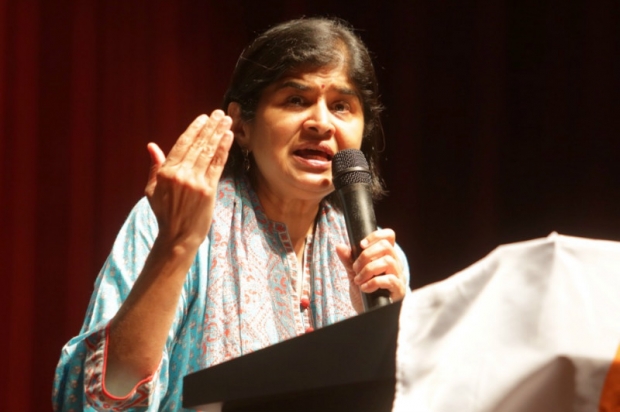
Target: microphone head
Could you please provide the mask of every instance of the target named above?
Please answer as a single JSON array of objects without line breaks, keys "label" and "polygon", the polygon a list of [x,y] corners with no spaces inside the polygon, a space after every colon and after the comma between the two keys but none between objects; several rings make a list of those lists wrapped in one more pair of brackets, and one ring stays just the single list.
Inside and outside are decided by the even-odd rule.
[{"label": "microphone head", "polygon": [[364,155],[360,150],[354,149],[345,149],[336,153],[332,160],[332,179],[336,190],[348,185],[356,183],[371,183],[372,179],[368,164]]}]

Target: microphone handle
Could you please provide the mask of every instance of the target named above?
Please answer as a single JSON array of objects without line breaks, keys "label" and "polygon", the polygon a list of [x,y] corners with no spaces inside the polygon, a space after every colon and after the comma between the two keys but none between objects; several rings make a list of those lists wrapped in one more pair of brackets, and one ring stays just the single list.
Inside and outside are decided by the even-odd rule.
[{"label": "microphone handle", "polygon": [[[349,240],[351,245],[353,261],[362,253],[360,242],[368,235],[377,229],[376,221],[371,194],[370,193],[370,186],[366,183],[356,183],[343,186],[337,190],[345,218]],[[365,312],[391,303],[389,291],[386,289],[379,289],[371,293],[362,293],[362,298]]]}]

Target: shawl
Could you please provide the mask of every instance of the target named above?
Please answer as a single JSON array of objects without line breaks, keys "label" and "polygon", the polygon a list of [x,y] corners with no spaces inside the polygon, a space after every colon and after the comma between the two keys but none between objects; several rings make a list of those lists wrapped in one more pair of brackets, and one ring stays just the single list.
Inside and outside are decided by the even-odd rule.
[{"label": "shawl", "polygon": [[[90,410],[181,411],[182,378],[187,374],[251,352],[355,315],[350,298],[347,274],[335,251],[335,245],[343,243],[348,244],[345,221],[341,213],[326,202],[322,203],[316,219],[314,234],[307,239],[303,270],[298,273],[297,260],[286,226],[267,218],[257,196],[246,177],[236,178],[221,179],[211,230],[199,250],[187,276],[158,370],[150,377],[139,383],[125,398],[114,398],[103,389],[108,324],[126,298],[142,268],[157,234],[157,221],[146,199],[141,199],[134,208],[121,229],[110,254],[97,278],[94,290],[80,334],[69,341],[62,350],[54,381],[53,398],[54,410]],[[408,273],[406,259],[398,246],[399,253]],[[297,292],[297,282],[301,282],[301,296]]]}]

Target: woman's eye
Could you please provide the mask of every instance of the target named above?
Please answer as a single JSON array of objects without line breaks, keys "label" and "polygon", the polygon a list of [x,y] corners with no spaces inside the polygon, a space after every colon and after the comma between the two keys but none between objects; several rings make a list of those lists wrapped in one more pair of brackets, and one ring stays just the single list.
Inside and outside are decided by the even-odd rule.
[{"label": "woman's eye", "polygon": [[344,102],[338,102],[333,105],[333,110],[336,112],[345,112],[350,110],[350,106],[346,103]]},{"label": "woman's eye", "polygon": [[302,97],[298,96],[292,96],[287,99],[288,104],[295,106],[301,106],[304,104],[304,100]]}]

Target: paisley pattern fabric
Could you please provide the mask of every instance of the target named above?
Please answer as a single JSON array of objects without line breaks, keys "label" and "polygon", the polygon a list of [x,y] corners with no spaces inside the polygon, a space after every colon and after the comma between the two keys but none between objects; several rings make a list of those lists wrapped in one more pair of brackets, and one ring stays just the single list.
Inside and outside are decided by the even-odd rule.
[{"label": "paisley pattern fabric", "polygon": [[[108,323],[125,299],[141,270],[157,234],[157,222],[146,199],[142,199],[135,207],[120,231],[111,253],[98,277],[81,332],[67,343],[63,349],[54,380],[53,405],[56,411],[128,410],[133,411],[181,411],[182,378],[187,374],[305,333],[310,328],[319,328],[355,315],[349,295],[349,283],[346,273],[335,252],[335,245],[348,242],[343,215],[327,203],[323,203],[317,217],[313,238],[307,239],[303,269],[298,274],[297,259],[285,224],[268,220],[247,178],[224,178],[220,183],[211,231],[199,250],[188,274],[157,372],[140,383],[124,398],[115,398],[105,391],[102,380],[105,370]],[[302,297],[310,300],[306,310],[300,303]],[[401,249],[397,249],[406,265]]]}]

